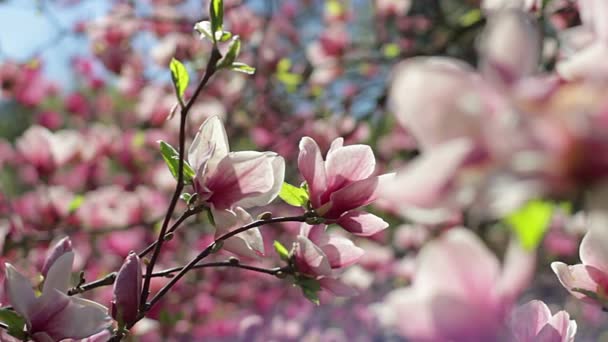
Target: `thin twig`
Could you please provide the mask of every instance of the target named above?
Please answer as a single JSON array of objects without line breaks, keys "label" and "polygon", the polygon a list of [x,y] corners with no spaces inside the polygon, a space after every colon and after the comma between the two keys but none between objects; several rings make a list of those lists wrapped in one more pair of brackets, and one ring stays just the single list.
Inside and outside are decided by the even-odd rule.
[{"label": "thin twig", "polygon": [[69,289],[67,293],[70,296],[78,294],[100,287],[111,285],[113,284],[117,276],[117,272],[112,272],[104,277],[88,283]]},{"label": "thin twig", "polygon": [[201,260],[211,254],[218,244],[228,239],[229,238],[253,228],[259,227],[267,224],[285,222],[304,222],[310,217],[309,213],[304,215],[291,217],[282,217],[272,218],[265,220],[258,220],[223,235],[219,237],[186,265],[154,296],[146,306],[147,311],[162,298],[177,282]]},{"label": "thin twig", "polygon": [[[191,268],[194,269],[204,268],[221,267],[230,267],[244,269],[276,276],[277,275],[283,272],[287,272],[288,268],[283,267],[265,268],[250,265],[242,264],[236,258],[231,260],[216,262],[212,262],[200,264],[197,264]],[[175,267],[161,271],[153,273],[151,277],[172,277],[174,273],[181,271],[185,266]]]}]

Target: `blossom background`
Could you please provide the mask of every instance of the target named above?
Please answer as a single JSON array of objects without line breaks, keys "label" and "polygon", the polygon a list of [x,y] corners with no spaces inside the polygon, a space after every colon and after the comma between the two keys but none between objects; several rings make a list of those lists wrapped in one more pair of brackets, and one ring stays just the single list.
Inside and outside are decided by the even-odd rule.
[{"label": "blossom background", "polygon": [[[397,178],[366,210],[383,218],[390,228],[368,237],[348,235],[332,226],[330,230],[348,237],[366,253],[339,274],[343,282],[358,290],[358,296],[343,298],[321,293],[321,306],[310,302],[289,282],[264,274],[235,269],[208,269],[191,272],[133,331],[134,340],[350,341],[469,340],[505,332],[512,308],[534,299],[544,301],[553,311],[566,310],[577,323],[577,341],[608,339],[607,318],[597,300],[580,301],[563,287],[550,266],[553,261],[578,264],[580,240],[592,226],[602,228],[605,214],[606,140],[606,71],[597,62],[608,56],[601,19],[608,9],[598,5],[594,19],[574,1],[513,2],[462,0],[225,0],[225,26],[243,42],[239,59],[256,68],[254,76],[225,71],[215,76],[188,116],[188,144],[203,121],[216,114],[224,123],[232,150],[274,151],[286,159],[285,181],[298,185],[302,182],[297,163],[300,139],[311,136],[325,156],[333,140],[343,136],[345,145],[366,144],[373,148],[377,175],[397,171]],[[176,102],[168,65],[173,56],[185,63],[193,81],[200,78],[212,48],[193,31],[194,23],[208,18],[206,1],[161,0],[129,1],[64,0],[32,1],[0,1],[0,260],[14,264],[34,280],[42,266],[47,248],[64,236],[70,236],[75,250],[74,284],[82,270],[88,282],[118,269],[130,251],[138,251],[155,241],[175,183],[159,152],[158,139],[177,145],[178,120],[169,116]],[[186,220],[186,226],[167,243],[158,269],[182,265],[213,241],[214,229],[204,214]],[[271,224],[261,229],[268,257],[250,262],[270,267],[281,262],[271,246],[275,239],[290,247],[297,239],[300,223]],[[275,216],[297,215],[299,210],[277,199],[269,206],[252,210],[255,215],[269,210]],[[85,293],[86,297],[108,306],[113,293],[110,286]],[[463,324],[454,317],[466,311],[480,314]],[[152,291],[158,291],[169,279],[153,278]],[[446,294],[452,301],[437,303],[424,300]],[[516,262],[509,259],[511,248],[523,250]],[[221,261],[231,254],[222,251],[212,257]],[[457,282],[463,283],[447,289],[435,284]],[[8,304],[0,289],[0,304]],[[444,320],[435,316],[448,310]],[[180,201],[178,213],[187,207]]]}]

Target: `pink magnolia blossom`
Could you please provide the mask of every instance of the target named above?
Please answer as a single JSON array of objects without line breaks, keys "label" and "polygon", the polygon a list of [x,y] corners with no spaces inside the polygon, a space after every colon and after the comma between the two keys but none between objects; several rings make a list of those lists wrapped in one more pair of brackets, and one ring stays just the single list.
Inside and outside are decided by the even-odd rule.
[{"label": "pink magnolia blossom", "polygon": [[573,296],[586,302],[600,305],[606,307],[608,303],[608,255],[606,247],[608,244],[608,235],[604,226],[600,227],[593,227],[584,237],[581,243],[579,251],[580,257],[582,264],[578,264],[569,266],[562,262],[552,262],[551,267],[557,276],[560,282]]},{"label": "pink magnolia blossom", "polygon": [[[216,223],[217,233],[225,232],[252,221],[251,217],[243,208],[247,208],[266,205],[272,201],[278,194],[283,183],[285,166],[283,158],[272,152],[258,152],[252,151],[230,152],[226,132],[221,121],[216,115],[207,119],[201,126],[188,152],[188,161],[196,171],[194,182],[194,187],[198,194],[200,201],[209,205]],[[258,254],[263,254],[263,243],[259,230],[255,228],[231,238],[242,241],[228,242],[225,246],[229,250],[230,246],[236,247],[230,251],[251,255],[250,251],[254,251]]]},{"label": "pink magnolia blossom", "polygon": [[513,342],[534,342],[538,341],[557,342],[573,342],[577,329],[577,325],[575,321],[570,319],[569,314],[565,311],[560,311],[553,316],[550,310],[544,302],[537,300],[533,300],[519,307],[512,311],[509,323]]},{"label": "pink magnolia blossom", "polygon": [[513,243],[509,246],[502,269],[496,257],[475,234],[465,228],[454,228],[435,240],[424,246],[418,255],[417,264],[412,286],[395,290],[388,294],[378,308],[382,324],[395,328],[402,335],[413,340],[436,341],[493,341],[504,329],[503,325],[513,303],[532,277],[534,268],[535,255],[523,251],[517,243]]},{"label": "pink magnolia blossom", "polygon": [[140,295],[142,288],[142,274],[140,260],[136,253],[131,252],[125,260],[118,273],[114,284],[112,304],[112,317],[118,321],[128,325],[136,322],[138,313]]},{"label": "pink magnolia blossom", "polygon": [[229,209],[238,206],[245,208],[267,205],[277,196],[283,181],[284,173],[284,159],[273,152],[258,152],[252,151],[230,152],[226,133],[222,123],[218,117],[214,116],[206,120],[201,126],[188,152],[188,160],[196,171],[194,185],[200,200],[208,204],[215,210]]},{"label": "pink magnolia blossom", "polygon": [[608,13],[608,3],[603,0],[583,0],[577,2],[582,23],[582,25],[569,29],[561,33],[562,53],[566,58],[560,61],[556,66],[557,71],[564,79],[571,80],[585,78],[595,78],[608,76],[608,69],[603,62],[608,56],[608,27],[605,18]]},{"label": "pink magnolia blossom", "polygon": [[528,11],[538,10],[541,6],[541,0],[482,0],[481,6],[484,11],[496,11],[510,9],[516,9]]},{"label": "pink magnolia blossom", "polygon": [[41,274],[46,277],[50,268],[57,260],[61,256],[72,251],[72,244],[71,240],[67,237],[65,237],[58,242],[50,251],[48,251],[43,265],[41,270]]},{"label": "pink magnolia blossom", "polygon": [[[101,332],[109,326],[110,320],[105,307],[97,303],[81,298],[67,296],[72,266],[74,259],[74,253],[68,249],[63,249],[63,245],[70,243],[63,240],[58,248],[53,249],[48,259],[56,258],[48,270],[40,297],[36,295],[29,280],[20,273],[10,264],[5,264],[6,270],[5,289],[10,302],[17,313],[25,318],[28,332],[33,339],[40,342],[59,341],[67,338],[82,339]],[[61,253],[57,249],[66,251],[57,258],[54,253]]]},{"label": "pink magnolia blossom", "polygon": [[300,142],[300,152],[298,158],[298,167],[308,186],[310,205],[316,210],[317,214],[327,219],[328,223],[334,222],[353,234],[364,236],[370,236],[388,227],[388,223],[375,215],[355,209],[369,204],[376,200],[379,185],[391,179],[392,174],[373,176],[375,165],[375,159],[371,147],[364,145],[357,145],[343,146],[343,139],[339,138],[333,141],[327,155],[326,160],[323,160],[320,150],[315,141],[308,137],[304,137]]},{"label": "pink magnolia blossom", "polygon": [[348,296],[352,295],[356,292],[347,285],[336,279],[333,270],[343,268],[353,264],[364,254],[363,250],[355,245],[350,239],[339,235],[326,233],[324,227],[320,225],[312,226],[302,224],[300,235],[298,235],[295,252],[295,263],[298,271],[313,277],[319,280],[321,286],[334,294],[338,296]]}]

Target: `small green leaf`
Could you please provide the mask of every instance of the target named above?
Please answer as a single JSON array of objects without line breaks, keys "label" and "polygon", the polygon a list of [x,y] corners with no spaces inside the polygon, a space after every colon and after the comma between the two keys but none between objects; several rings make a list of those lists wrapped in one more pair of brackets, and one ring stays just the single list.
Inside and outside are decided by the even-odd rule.
[{"label": "small green leaf", "polygon": [[[160,140],[160,148],[162,156],[174,178],[178,180],[179,157],[179,153],[170,145],[164,141]],[[188,163],[184,160],[184,170],[183,168],[184,182],[187,183],[191,182],[195,176],[195,172]]]},{"label": "small green leaf", "polygon": [[189,203],[190,199],[192,198],[192,194],[188,193],[182,193],[180,196],[180,200],[181,198],[184,202]]},{"label": "small green leaf", "polygon": [[320,303],[318,296],[318,294],[321,289],[319,281],[313,278],[306,277],[304,276],[300,276],[295,279],[295,285],[300,287],[304,296],[314,304],[319,305]]},{"label": "small green leaf", "polygon": [[254,74],[256,69],[244,63],[236,62],[230,66],[230,68],[231,70],[244,73],[250,75]]},{"label": "small green leaf", "polygon": [[170,61],[170,67],[172,79],[178,99],[183,107],[183,96],[188,86],[189,82],[189,75],[185,67],[181,62],[174,58]]},{"label": "small green leaf", "polygon": [[306,190],[299,188],[288,183],[284,182],[279,194],[279,197],[285,202],[290,205],[298,207],[305,207],[308,201],[308,194]]},{"label": "small green leaf", "polygon": [[550,223],[555,205],[549,202],[540,200],[533,200],[528,202],[522,207],[504,218],[504,222],[510,226],[518,237],[523,247],[528,250],[532,250],[536,248],[541,241]]},{"label": "small green leaf", "polygon": [[471,10],[467,12],[458,19],[460,25],[464,27],[468,27],[478,22],[482,19],[482,13],[480,9],[476,8]]},{"label": "small green leaf", "polygon": [[228,31],[223,31],[220,37],[219,36],[219,41],[221,42],[225,42],[232,38],[232,33]]},{"label": "small green leaf", "polygon": [[[217,32],[223,32],[223,0],[211,0],[209,6],[209,10],[211,25],[211,30],[213,33],[213,41],[217,43]],[[220,36],[221,38],[221,33]]]},{"label": "small green leaf", "polygon": [[24,318],[20,316],[14,311],[6,309],[0,309],[0,321],[8,326],[8,333],[13,336],[21,340],[25,340],[26,334],[24,328],[26,323]]},{"label": "small green leaf", "polygon": [[231,67],[238,56],[240,52],[241,43],[240,40],[239,36],[233,36],[228,51],[223,58],[218,64],[218,68],[222,68]]},{"label": "small green leaf", "polygon": [[83,195],[76,195],[70,202],[69,206],[68,207],[68,212],[71,213],[75,212],[82,204],[84,200],[85,199]]},{"label": "small green leaf", "polygon": [[289,252],[285,246],[280,243],[280,242],[275,240],[273,244],[275,250],[280,257],[283,261],[288,261],[290,257]]},{"label": "small green leaf", "polygon": [[388,58],[393,58],[398,57],[401,52],[401,50],[398,44],[390,43],[389,44],[385,44],[382,49],[383,51],[383,55]]}]

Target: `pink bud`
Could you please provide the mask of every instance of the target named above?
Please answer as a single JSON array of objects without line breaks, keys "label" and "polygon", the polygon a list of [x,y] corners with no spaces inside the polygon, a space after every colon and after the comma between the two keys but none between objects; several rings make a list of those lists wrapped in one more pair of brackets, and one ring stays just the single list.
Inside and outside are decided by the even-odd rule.
[{"label": "pink bud", "polygon": [[131,252],[125,260],[118,273],[113,290],[113,296],[111,309],[112,317],[118,321],[127,325],[134,323],[137,319],[138,310],[140,302],[140,296],[142,285],[142,276],[140,260],[136,253]]},{"label": "pink bud", "polygon": [[65,237],[58,242],[52,249],[48,251],[41,272],[45,279],[50,268],[55,262],[58,258],[67,253],[72,251],[72,243],[69,237]]}]

